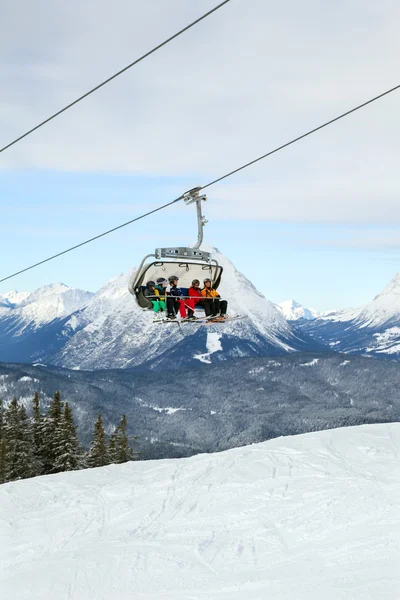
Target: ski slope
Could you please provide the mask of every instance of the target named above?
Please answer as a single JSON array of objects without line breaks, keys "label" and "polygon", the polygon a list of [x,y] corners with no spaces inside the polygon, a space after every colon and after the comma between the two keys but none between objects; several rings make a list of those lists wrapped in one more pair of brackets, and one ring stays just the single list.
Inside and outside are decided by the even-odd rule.
[{"label": "ski slope", "polygon": [[381,424],[339,429],[278,439],[217,454],[201,455],[187,459],[140,462],[38,478],[0,486],[0,534],[1,596],[6,599],[77,600],[336,600],[394,600],[400,598],[400,424]]}]

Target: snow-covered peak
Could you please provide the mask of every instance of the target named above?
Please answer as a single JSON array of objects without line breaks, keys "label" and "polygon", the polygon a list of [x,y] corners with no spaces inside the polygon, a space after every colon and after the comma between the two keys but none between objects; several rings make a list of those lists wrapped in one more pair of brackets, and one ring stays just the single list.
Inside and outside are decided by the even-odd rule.
[{"label": "snow-covered peak", "polygon": [[87,305],[93,295],[92,293],[87,291],[71,288],[62,283],[55,283],[40,288],[24,297],[20,296],[20,300],[19,304],[12,304],[9,313],[12,317],[16,317],[23,326],[28,326],[37,328],[58,318],[64,318]]},{"label": "snow-covered peak", "polygon": [[335,322],[345,322],[353,320],[357,317],[362,309],[362,307],[357,308],[353,308],[349,307],[350,308],[346,308],[337,310],[332,310],[321,313],[318,318],[321,320]]},{"label": "snow-covered peak", "polygon": [[269,326],[277,327],[282,330],[287,330],[287,324],[274,304],[266,299],[245,276],[245,275],[237,270],[231,261],[216,248],[212,247],[202,246],[202,249],[212,253],[213,258],[224,268],[221,285],[218,290],[221,296],[229,300],[229,309],[242,315],[247,315],[256,325],[257,323],[264,329]]},{"label": "snow-covered peak", "polygon": [[389,321],[400,320],[400,272],[398,272],[384,289],[369,303],[363,308],[357,317],[357,322],[364,327],[377,327]]},{"label": "snow-covered peak", "polygon": [[296,301],[294,300],[288,300],[276,305],[284,317],[288,320],[296,320],[301,319],[312,320],[318,317],[320,313],[315,309],[305,307]]},{"label": "snow-covered peak", "polygon": [[8,292],[3,294],[0,294],[0,301],[3,300],[7,303],[14,306],[17,306],[25,302],[29,296],[30,296],[31,292],[19,292],[16,290],[12,290]]}]

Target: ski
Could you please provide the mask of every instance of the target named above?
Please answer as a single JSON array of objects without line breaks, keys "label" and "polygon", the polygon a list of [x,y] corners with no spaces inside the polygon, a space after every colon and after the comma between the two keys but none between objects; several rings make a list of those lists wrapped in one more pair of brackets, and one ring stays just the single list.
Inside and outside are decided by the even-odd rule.
[{"label": "ski", "polygon": [[211,317],[206,319],[208,320],[203,320],[198,324],[201,325],[218,324],[236,320],[244,319],[245,317],[238,314],[238,315],[223,317]]},{"label": "ski", "polygon": [[194,324],[199,322],[202,323],[206,321],[212,317],[203,316],[205,317],[195,317],[197,318],[193,320],[189,319],[181,319],[180,323],[194,323]]}]

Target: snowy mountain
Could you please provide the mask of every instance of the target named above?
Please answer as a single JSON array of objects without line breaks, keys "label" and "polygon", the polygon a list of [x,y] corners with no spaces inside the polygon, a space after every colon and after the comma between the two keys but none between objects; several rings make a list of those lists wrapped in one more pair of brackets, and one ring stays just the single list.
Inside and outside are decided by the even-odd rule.
[{"label": "snowy mountain", "polygon": [[312,322],[305,322],[299,323],[299,327],[320,342],[326,344],[339,351],[363,354],[376,357],[387,357],[400,361],[400,273],[397,273],[388,285],[369,303],[359,309],[349,309],[324,314]]},{"label": "snowy mountain", "polygon": [[[205,327],[186,323],[181,330],[174,324],[153,325],[151,313],[141,311],[128,291],[128,281],[132,272],[113,278],[91,298],[84,292],[79,292],[76,302],[64,303],[69,289],[55,289],[62,284],[49,287],[49,299],[41,289],[30,296],[23,304],[7,313],[12,316],[12,327],[4,314],[0,312],[0,361],[40,361],[74,369],[126,368],[142,364],[162,365],[177,368],[182,365],[219,360],[234,357],[284,353],[301,350],[316,349],[321,346],[289,324],[273,304],[264,298],[246,278],[217,250],[213,248],[213,254],[224,267],[224,278],[219,292],[229,300],[229,309],[244,316],[243,320],[224,324]],[[25,327],[35,331],[35,340],[24,347],[19,342],[18,350],[9,354],[9,349],[20,336]]]},{"label": "snowy mountain", "polygon": [[303,600],[377,600],[398,598],[400,587],[399,563],[400,445],[400,425],[395,423],[340,429],[278,439],[217,454],[205,454],[187,459],[135,462],[14,482],[0,486],[0,506],[3,542],[0,547],[0,579],[3,598],[44,598],[86,600],[136,599]]},{"label": "snowy mountain", "polygon": [[56,283],[39,289],[32,293],[19,293],[11,292],[2,296],[4,300],[0,305],[0,359],[11,361],[30,361],[41,356],[55,351],[66,342],[63,330],[65,319],[88,304],[93,294],[86,291],[71,288],[61,283]]},{"label": "snowy mountain", "polygon": [[22,304],[29,296],[31,292],[20,292],[13,290],[9,292],[2,295],[0,293],[0,302],[9,305],[16,306]]},{"label": "snowy mountain", "polygon": [[400,271],[393,278],[385,288],[369,303],[363,308],[357,316],[356,320],[360,327],[377,328],[377,327],[386,326],[400,322]]},{"label": "snowy mountain", "polygon": [[289,300],[276,305],[284,317],[289,321],[296,321],[300,319],[312,320],[318,317],[320,314],[316,309],[312,309],[306,308],[296,301],[294,300]]}]

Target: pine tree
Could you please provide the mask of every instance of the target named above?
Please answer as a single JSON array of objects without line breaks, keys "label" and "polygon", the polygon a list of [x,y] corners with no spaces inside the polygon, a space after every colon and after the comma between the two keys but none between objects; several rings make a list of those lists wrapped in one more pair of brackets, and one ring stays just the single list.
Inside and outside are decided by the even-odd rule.
[{"label": "pine tree", "polygon": [[33,477],[40,474],[40,468],[35,453],[33,436],[32,425],[24,405],[21,405],[19,411],[22,443],[21,445],[22,461],[24,465],[24,478]]},{"label": "pine tree", "polygon": [[74,424],[72,412],[69,406],[68,402],[66,402],[64,408],[58,427],[55,432],[55,437],[56,455],[52,472],[59,472],[76,470],[80,468],[81,464],[81,451],[77,435],[76,428]]},{"label": "pine tree", "polygon": [[54,472],[55,463],[60,454],[58,447],[58,437],[57,432],[62,418],[63,410],[63,404],[61,401],[61,396],[59,391],[56,391],[49,406],[47,417],[41,419],[39,430],[40,434],[42,447],[41,450],[41,456],[43,464],[43,473],[47,474]]},{"label": "pine tree", "polygon": [[33,447],[36,471],[37,475],[43,474],[44,470],[43,465],[44,461],[43,452],[43,418],[40,412],[40,408],[39,393],[35,392],[33,400],[33,414],[31,426],[32,431]]},{"label": "pine tree", "polygon": [[4,480],[11,481],[33,476],[35,472],[33,461],[33,445],[29,423],[25,408],[18,405],[17,399],[14,397],[11,403],[5,414],[4,437],[6,447],[5,474]]},{"label": "pine tree", "polygon": [[61,398],[60,391],[56,391],[50,404],[49,409],[49,416],[53,421],[55,425],[58,425],[61,420],[63,412],[63,403],[61,402]]},{"label": "pine tree", "polygon": [[115,430],[115,443],[114,462],[120,464],[132,460],[134,460],[135,456],[133,450],[129,445],[129,440],[127,434],[127,422],[126,415],[123,416],[119,424]]},{"label": "pine tree", "polygon": [[6,442],[4,438],[3,438],[1,439],[0,440],[0,484],[6,482],[6,478],[7,458],[7,449]]},{"label": "pine tree", "polygon": [[108,449],[109,464],[110,463],[112,464],[117,462],[116,457],[116,434],[114,430],[114,433],[110,435]]},{"label": "pine tree", "polygon": [[106,438],[102,422],[101,414],[99,414],[94,427],[93,441],[92,441],[90,450],[88,454],[88,458],[87,462],[89,467],[97,467],[107,465],[110,461],[106,443]]},{"label": "pine tree", "polygon": [[0,483],[4,483],[6,481],[5,477],[6,473],[6,463],[7,459],[6,444],[4,430],[5,419],[4,414],[4,407],[2,399],[0,402]]}]

